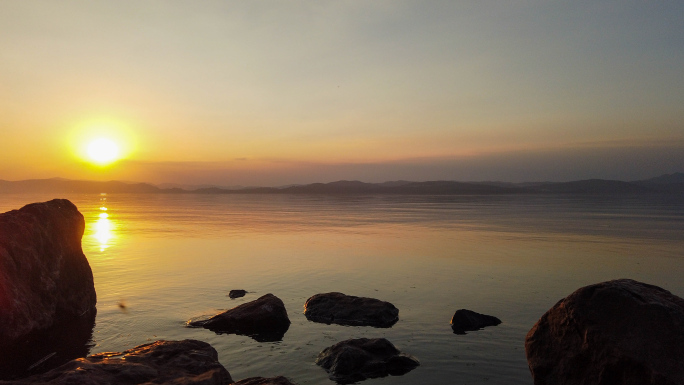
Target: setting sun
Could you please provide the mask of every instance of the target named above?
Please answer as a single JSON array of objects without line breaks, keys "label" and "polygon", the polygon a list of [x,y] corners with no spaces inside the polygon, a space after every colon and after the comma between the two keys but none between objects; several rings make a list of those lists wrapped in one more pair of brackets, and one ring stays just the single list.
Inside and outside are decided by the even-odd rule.
[{"label": "setting sun", "polygon": [[87,152],[90,159],[93,162],[100,165],[106,165],[119,159],[119,149],[116,143],[111,140],[105,138],[101,138],[93,141],[88,144]]}]

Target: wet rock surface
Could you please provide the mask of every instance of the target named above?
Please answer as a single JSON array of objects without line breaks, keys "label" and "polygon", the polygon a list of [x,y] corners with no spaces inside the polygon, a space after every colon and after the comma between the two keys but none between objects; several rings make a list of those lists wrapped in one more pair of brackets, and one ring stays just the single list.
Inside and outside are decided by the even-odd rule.
[{"label": "wet rock surface", "polygon": [[[87,355],[88,351],[86,344],[92,333],[96,310],[96,296],[91,269],[80,245],[85,225],[84,217],[69,200],[56,199],[47,202],[30,204],[19,209],[0,214],[0,310],[0,375],[3,379],[27,374],[29,366],[34,370],[62,363],[74,358]],[[50,359],[41,364],[35,364],[49,355]]]},{"label": "wet rock surface", "polygon": [[296,385],[291,382],[285,377],[281,376],[271,378],[257,377],[248,378],[238,381],[233,385]]},{"label": "wet rock surface", "polygon": [[361,338],[343,341],[325,349],[319,354],[316,360],[316,364],[322,367],[329,373],[330,379],[342,384],[351,383],[369,378],[384,377],[388,375],[404,375],[419,365],[419,361],[415,358],[399,351],[391,342],[383,338],[373,339]]},{"label": "wet rock surface", "polygon": [[48,384],[52,385],[71,384],[93,385],[106,384],[128,385],[139,384],[210,385],[217,384],[226,385],[232,383],[231,375],[218,361],[218,354],[208,343],[194,340],[185,340],[181,341],[160,341],[143,345],[118,353],[102,353],[71,361],[46,373],[14,381],[0,381],[2,385]]},{"label": "wet rock surface", "polygon": [[392,303],[371,298],[351,296],[336,292],[317,294],[309,298],[304,305],[304,313],[307,319],[311,321],[330,324],[335,324],[355,326],[370,326],[387,328],[393,326],[398,320],[399,311]]},{"label": "wet rock surface", "polygon": [[565,385],[576,384],[684,384],[684,300],[659,287],[627,279],[621,279],[583,287],[560,301],[542,316],[526,336],[525,346],[529,367],[536,385],[551,384]]},{"label": "wet rock surface", "polygon": [[241,305],[214,316],[206,320],[188,322],[188,327],[202,327],[220,333],[248,335],[256,340],[261,342],[278,341],[282,339],[286,331],[289,329],[290,323],[284,304],[280,299],[272,294],[266,294],[258,299]]},{"label": "wet rock surface", "polygon": [[243,297],[247,294],[247,291],[239,289],[235,289],[237,290],[230,290],[229,295],[230,298],[233,299]]},{"label": "wet rock surface", "polygon": [[461,309],[456,311],[450,323],[453,331],[456,334],[466,334],[465,331],[476,331],[488,326],[496,326],[501,324],[501,320],[496,317],[482,314],[466,309]]}]

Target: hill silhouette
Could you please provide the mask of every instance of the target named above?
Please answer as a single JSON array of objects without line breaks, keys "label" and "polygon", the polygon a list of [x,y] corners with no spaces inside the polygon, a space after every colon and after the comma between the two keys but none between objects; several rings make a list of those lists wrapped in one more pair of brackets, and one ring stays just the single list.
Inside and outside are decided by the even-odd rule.
[{"label": "hill silhouette", "polygon": [[586,195],[623,194],[684,194],[684,173],[674,173],[639,181],[629,182],[613,180],[594,179],[565,182],[547,182],[525,183],[430,181],[423,182],[395,181],[379,183],[371,183],[344,180],[327,183],[315,183],[303,185],[291,185],[283,187],[251,187],[238,189],[217,187],[189,188],[163,188],[146,183],[133,183],[117,181],[93,181],[71,180],[59,178],[12,181],[0,180],[0,193],[29,193],[34,192],[57,193],[98,193],[189,194],[308,194],[331,195],[358,195],[381,194],[404,195],[481,195],[504,194],[563,194]]}]

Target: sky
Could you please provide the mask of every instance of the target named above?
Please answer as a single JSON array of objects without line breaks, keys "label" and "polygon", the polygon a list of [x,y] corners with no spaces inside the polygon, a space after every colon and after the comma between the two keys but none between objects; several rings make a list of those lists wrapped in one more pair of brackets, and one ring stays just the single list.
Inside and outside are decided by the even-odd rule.
[{"label": "sky", "polygon": [[[529,181],[562,181],[595,178],[633,180],[684,171],[684,1],[644,1],[557,1],[517,0],[495,1],[239,1],[68,1],[0,0],[0,179],[64,178],[162,183],[268,186],[341,180],[384,181],[392,180]],[[88,160],[87,143],[104,136],[118,144],[121,159],[104,167]]]}]

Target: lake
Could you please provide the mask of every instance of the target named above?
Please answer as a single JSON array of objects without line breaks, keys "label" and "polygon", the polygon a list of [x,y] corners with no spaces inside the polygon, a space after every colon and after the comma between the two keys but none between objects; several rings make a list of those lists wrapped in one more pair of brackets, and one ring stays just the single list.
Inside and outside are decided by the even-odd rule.
[{"label": "lake", "polygon": [[[582,286],[616,278],[630,278],[660,286],[684,298],[684,199],[664,196],[581,197],[563,196],[351,196],[140,194],[104,195],[61,194],[76,204],[87,220],[82,246],[94,272],[98,311],[91,352],[118,351],[159,339],[197,339],[210,343],[219,353],[220,360],[235,380],[253,376],[285,376],[299,384],[332,384],[325,371],[313,363],[321,350],[341,340],[362,337],[384,337],[422,363],[407,375],[362,381],[366,384],[532,384],[524,352],[524,337],[539,317],[559,300]],[[281,342],[258,342],[247,336],[216,334],[208,330],[185,328],[185,322],[240,305],[270,292],[284,300],[292,324]],[[400,310],[398,323],[388,329],[317,324],[303,316],[303,304],[311,295],[332,291],[390,301]],[[501,318],[502,325],[460,335],[452,333],[449,322],[454,312],[461,307]],[[0,212],[16,209],[28,203],[48,200],[59,196],[1,194]],[[245,297],[233,300],[227,296],[231,288],[250,291]]]}]

